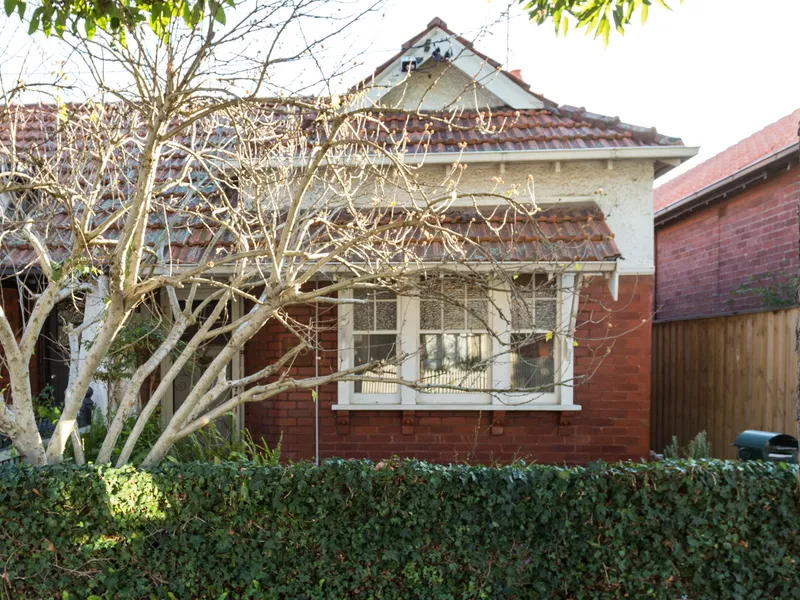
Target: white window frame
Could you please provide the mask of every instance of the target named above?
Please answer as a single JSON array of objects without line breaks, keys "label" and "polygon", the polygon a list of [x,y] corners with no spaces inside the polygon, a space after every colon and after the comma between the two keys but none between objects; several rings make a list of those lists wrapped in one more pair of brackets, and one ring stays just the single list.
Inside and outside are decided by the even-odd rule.
[{"label": "white window frame", "polygon": [[[577,411],[582,408],[574,403],[574,339],[573,335],[577,314],[579,275],[574,272],[557,273],[557,329],[554,334],[555,387],[553,393],[455,394],[429,394],[401,385],[397,394],[354,394],[354,382],[338,381],[338,402],[332,406],[332,410],[440,410]],[[419,381],[420,361],[418,354],[420,343],[420,301],[418,295],[398,296],[398,354],[411,354],[415,358],[400,364],[400,378],[410,381]],[[507,355],[512,331],[509,322],[499,314],[510,316],[510,290],[492,289],[489,311],[489,329],[498,333],[496,337],[490,336],[492,356]],[[354,367],[353,328],[353,303],[339,303],[338,354],[339,368],[344,370]],[[510,360],[494,360],[489,369],[489,380],[496,389],[508,389],[511,385],[511,371]],[[341,300],[352,299],[352,291],[344,290],[338,293]]]},{"label": "white window frame", "polygon": [[[340,369],[355,367],[354,329],[354,303],[348,303],[340,306],[339,319],[339,345]],[[396,405],[401,403],[401,393],[403,386],[398,386],[398,390],[394,393],[355,393],[355,382],[339,382],[339,398],[344,392],[354,404],[361,404],[369,406],[380,405]],[[395,331],[381,330],[359,331],[358,334],[373,335],[390,334],[394,333],[397,337],[397,343],[396,354],[400,354],[401,350],[400,336],[401,314],[400,309],[401,297],[397,295],[395,304],[397,310]],[[339,292],[339,298],[353,299],[353,289]],[[341,358],[344,354],[348,359],[346,367]],[[402,375],[402,364],[398,370]]]}]

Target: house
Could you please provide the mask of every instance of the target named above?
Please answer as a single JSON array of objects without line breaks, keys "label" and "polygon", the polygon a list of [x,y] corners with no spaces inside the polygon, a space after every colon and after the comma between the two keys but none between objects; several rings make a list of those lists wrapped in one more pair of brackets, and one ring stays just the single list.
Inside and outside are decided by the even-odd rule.
[{"label": "house", "polygon": [[736,312],[793,305],[800,261],[797,212],[800,201],[800,166],[798,134],[800,113],[798,109],[654,190],[656,257],[655,305],[657,320],[685,319],[730,314]]},{"label": "house", "polygon": [[[654,180],[697,152],[676,139],[579,108],[559,105],[534,92],[517,71],[506,71],[436,18],[364,81],[373,102],[446,114],[457,104],[466,110],[456,121],[468,127],[476,109],[491,115],[492,123],[505,124],[493,135],[441,127],[432,133],[423,168],[434,170],[458,160],[468,165],[466,173],[476,190],[488,190],[494,177],[523,184],[531,174],[536,182],[536,196],[549,222],[592,226],[590,239],[607,240],[562,276],[571,280],[579,274],[587,279],[576,310],[571,310],[565,297],[555,308],[559,322],[576,327],[577,346],[562,343],[555,360],[565,365],[565,377],[583,384],[557,386],[549,399],[512,406],[486,394],[461,394],[439,399],[409,390],[396,390],[394,394],[372,395],[347,382],[325,387],[313,403],[308,392],[290,393],[273,402],[246,406],[245,422],[250,432],[275,444],[282,434],[283,454],[292,459],[335,456],[381,459],[393,454],[443,462],[459,459],[487,461],[526,458],[547,462],[580,462],[645,457],[650,449],[650,325],[653,283],[652,192]],[[247,372],[258,368],[260,356],[279,356],[281,328],[269,326],[250,342],[244,361]],[[329,352],[299,368],[311,372],[338,358],[336,348],[351,349],[354,332],[349,319],[340,314],[340,330],[327,339]],[[398,334],[414,347],[425,327],[420,318]],[[406,127],[412,132],[423,126],[412,119]],[[339,352],[338,360],[353,361],[347,350]],[[525,244],[518,244],[520,258],[525,259]],[[608,331],[627,332],[613,340]],[[297,318],[312,318],[311,308]]]},{"label": "house", "polygon": [[675,435],[683,445],[701,431],[706,431],[714,457],[735,458],[734,439],[742,430],[755,429],[796,434],[797,355],[796,345],[798,270],[800,266],[798,207],[800,203],[800,108],[655,189],[655,218],[656,274],[654,295],[652,445],[659,452]]},{"label": "house", "polygon": [[[355,89],[364,91],[357,101],[384,107],[382,123],[407,137],[405,161],[418,165],[422,177],[434,181],[455,164],[463,165],[459,186],[487,199],[452,206],[441,224],[474,244],[465,261],[475,270],[487,267],[515,273],[513,282],[490,291],[492,308],[474,301],[468,284],[443,278],[431,283],[440,298],[456,297],[471,310],[448,311],[446,303],[411,295],[360,295],[359,289],[342,292],[338,303],[294,305],[289,316],[298,323],[325,322],[312,352],[298,354],[289,372],[305,377],[363,365],[390,352],[413,356],[397,367],[403,380],[430,384],[457,375],[463,385],[446,391],[382,383],[377,376],[363,381],[337,381],[312,390],[296,390],[236,409],[240,424],[272,446],[281,440],[285,459],[312,459],[333,456],[381,459],[395,454],[440,462],[524,459],[573,463],[646,457],[650,449],[650,359],[654,269],[653,181],[696,153],[679,139],[572,106],[562,106],[532,91],[519,72],[506,70],[436,18]],[[246,345],[240,361],[232,361],[233,377],[254,374],[295,346],[298,337],[278,320],[270,320]],[[497,209],[492,193],[499,182],[535,189],[537,210],[532,217]],[[199,260],[212,238],[198,230],[170,243],[169,258],[185,265]],[[163,401],[163,413],[168,416],[184,401],[189,382],[177,380]],[[501,350],[510,338],[540,333],[538,340],[511,356]],[[435,238],[420,245],[421,259],[436,264],[445,251]],[[494,338],[479,323],[494,323],[500,312],[511,314],[511,327],[490,328],[503,333]],[[530,397],[486,391],[526,387],[532,381],[544,391]],[[510,300],[513,290],[536,322],[528,321]],[[70,321],[68,305],[54,325],[49,338],[59,336],[59,323]],[[57,360],[44,361],[51,380],[58,379]],[[489,369],[470,370],[470,361],[490,361]],[[246,308],[241,301],[230,310],[233,320]],[[48,342],[43,339],[40,357],[48,356]]]}]

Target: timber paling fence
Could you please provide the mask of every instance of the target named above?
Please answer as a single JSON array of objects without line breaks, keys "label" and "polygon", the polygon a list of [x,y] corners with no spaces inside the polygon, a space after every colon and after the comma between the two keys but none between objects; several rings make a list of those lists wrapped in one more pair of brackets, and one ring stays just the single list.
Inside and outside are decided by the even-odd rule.
[{"label": "timber paling fence", "polygon": [[651,448],[660,453],[675,435],[684,446],[700,431],[707,431],[713,457],[736,458],[732,443],[738,433],[746,429],[756,429],[790,434],[797,437],[795,401],[797,388],[797,355],[795,349],[795,332],[800,308],[710,318],[653,323],[652,379]]}]

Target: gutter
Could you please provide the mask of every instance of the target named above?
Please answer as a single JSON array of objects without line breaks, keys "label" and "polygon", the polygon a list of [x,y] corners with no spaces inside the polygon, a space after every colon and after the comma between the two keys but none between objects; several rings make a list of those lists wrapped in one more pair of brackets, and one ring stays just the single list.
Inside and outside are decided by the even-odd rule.
[{"label": "gutter", "polygon": [[459,152],[424,153],[408,154],[403,157],[403,162],[414,163],[437,164],[459,162],[463,163],[478,162],[528,162],[609,159],[668,159],[672,158],[687,159],[696,155],[699,147],[673,146],[645,146],[629,148],[597,148],[538,150]]},{"label": "gutter", "polygon": [[[401,154],[390,158],[383,154],[371,154],[363,156],[361,160],[374,164],[388,165],[397,163],[429,165],[433,164],[478,163],[550,162],[561,161],[642,159],[655,160],[663,159],[670,162],[677,161],[682,162],[696,155],[700,147],[672,146],[642,146],[640,147],[563,149],[541,150],[481,151],[445,152],[421,152]],[[301,168],[307,165],[307,158],[295,157],[292,161],[292,167]],[[341,164],[352,164],[352,159],[341,160]],[[338,164],[339,161],[323,161],[324,164]],[[273,166],[285,166],[284,162],[278,162]]]},{"label": "gutter", "polygon": [[785,162],[791,167],[793,157],[797,154],[800,144],[794,143],[763,158],[729,175],[722,179],[718,180],[670,205],[655,212],[654,219],[655,228],[664,225],[699,207],[708,205],[712,202],[725,198],[728,194],[733,193],[752,184],[766,180],[770,175],[769,169]]}]

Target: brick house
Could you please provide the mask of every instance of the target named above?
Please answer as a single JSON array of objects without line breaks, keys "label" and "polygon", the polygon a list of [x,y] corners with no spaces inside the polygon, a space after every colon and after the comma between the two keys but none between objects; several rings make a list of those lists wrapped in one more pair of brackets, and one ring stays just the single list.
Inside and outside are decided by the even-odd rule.
[{"label": "brick house", "polygon": [[[338,382],[313,391],[289,392],[269,401],[240,406],[240,424],[272,446],[282,439],[282,457],[293,460],[335,457],[382,459],[395,454],[442,462],[462,459],[485,462],[523,458],[546,462],[634,459],[646,456],[650,449],[650,351],[654,278],[653,181],[696,153],[679,139],[572,106],[561,106],[530,90],[518,71],[507,71],[448,28],[441,19],[434,19],[361,84],[369,101],[381,106],[446,115],[448,119],[435,123],[404,114],[381,117],[408,132],[410,149],[406,157],[432,178],[456,161],[467,166],[460,184],[477,195],[491,191],[497,178],[524,186],[533,178],[539,208],[535,233],[512,221],[505,226],[518,232],[492,239],[493,217],[458,209],[448,216],[448,226],[465,231],[512,268],[527,270],[520,283],[535,288],[540,277],[558,277],[557,293],[531,296],[528,301],[552,321],[556,330],[570,332],[537,344],[533,355],[494,362],[486,377],[512,389],[520,364],[537,364],[535,375],[553,388],[532,398],[502,398],[482,393],[429,394],[402,387],[371,389],[355,382]],[[295,306],[291,316],[299,321],[325,323],[315,354],[301,355],[291,368],[299,375],[332,372],[359,362],[372,345],[388,337],[404,351],[430,343],[440,349],[470,329],[466,313],[459,316],[462,325],[445,325],[449,318],[438,305],[425,305],[417,298],[373,298],[364,304],[366,317],[350,304]],[[239,363],[232,366],[236,376],[252,374],[293,346],[295,337],[276,322],[269,322],[246,346]],[[405,379],[420,380],[443,366],[420,356],[400,365]],[[31,376],[53,381],[58,361],[45,361]],[[180,401],[178,385],[165,399],[163,413],[169,415]],[[497,306],[509,306],[506,290],[498,290],[493,300]],[[185,251],[169,248],[191,264],[189,243]],[[488,119],[490,125],[479,130],[469,124]],[[47,357],[46,341],[39,356]]]},{"label": "brick house", "polygon": [[[357,392],[351,384],[343,383],[320,389],[316,404],[307,392],[290,393],[272,403],[247,405],[244,419],[247,429],[274,445],[282,435],[284,456],[289,459],[338,456],[380,459],[395,454],[442,462],[463,459],[486,461],[525,458],[546,462],[634,459],[649,453],[650,385],[650,326],[653,282],[652,181],[697,152],[678,140],[576,107],[560,106],[530,90],[518,71],[507,72],[436,18],[367,79],[371,98],[378,103],[434,111],[459,103],[465,108],[464,124],[474,109],[490,109],[494,122],[506,124],[495,136],[438,129],[431,137],[425,168],[437,169],[457,158],[469,166],[467,173],[477,190],[486,189],[493,176],[522,183],[533,174],[538,202],[559,223],[591,224],[607,230],[605,238],[596,230],[590,239],[607,240],[608,248],[596,248],[565,277],[586,277],[572,322],[579,345],[561,344],[559,359],[580,385],[558,387],[557,393],[540,402],[509,406],[477,394],[435,403],[409,390],[400,390],[395,396],[378,400]],[[282,331],[275,327],[262,330],[245,352],[245,371],[256,369],[262,356],[279,356]],[[329,351],[318,357],[316,369],[331,369],[334,361],[345,360],[353,333],[345,324],[326,334]],[[413,344],[420,331],[419,322],[399,333]],[[452,69],[434,59],[438,47],[442,56],[455,56]],[[311,307],[298,310],[298,318],[316,318]],[[347,323],[331,309],[323,318]],[[314,373],[314,359],[297,368]],[[612,341],[608,331],[627,332]],[[561,306],[558,319],[571,318]],[[595,358],[609,353],[598,365]],[[438,83],[428,91],[433,77]],[[416,71],[406,73],[410,63]]]},{"label": "brick house", "polygon": [[656,255],[655,305],[657,321],[726,315],[737,312],[783,306],[794,303],[794,289],[800,263],[798,241],[799,233],[797,212],[800,201],[800,156],[798,140],[800,113],[798,109],[663,185],[655,190],[655,233]]}]

